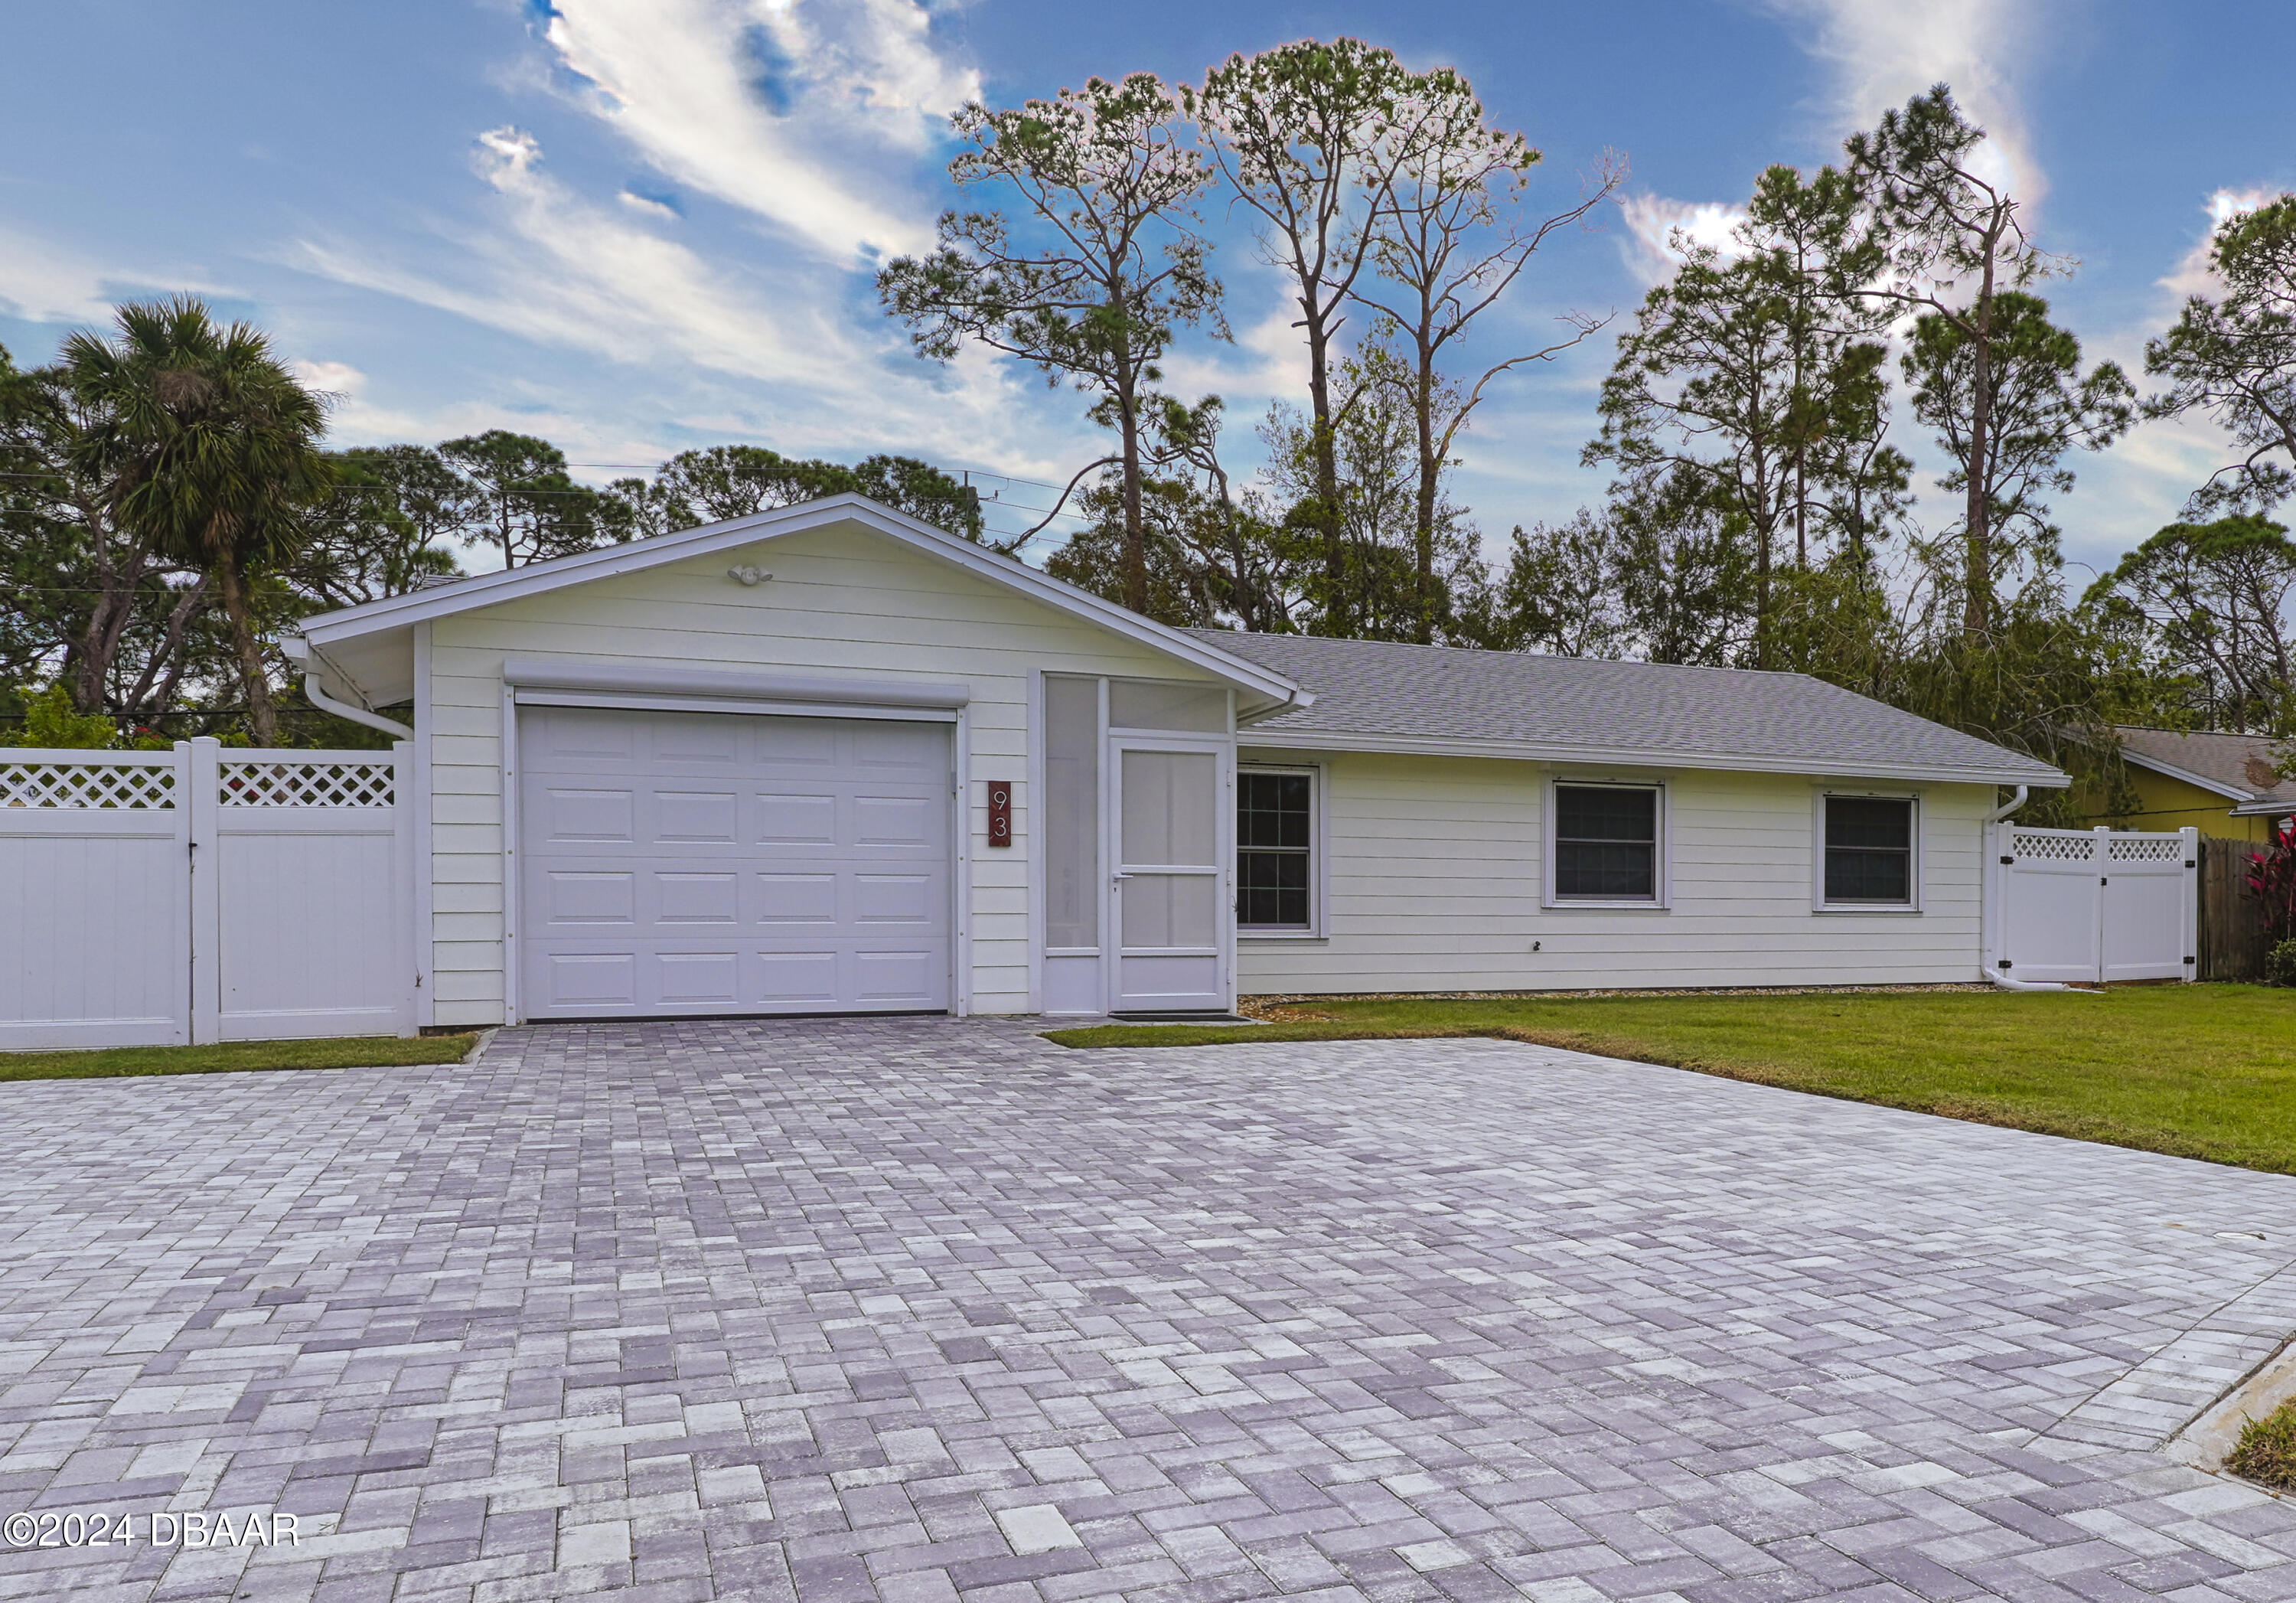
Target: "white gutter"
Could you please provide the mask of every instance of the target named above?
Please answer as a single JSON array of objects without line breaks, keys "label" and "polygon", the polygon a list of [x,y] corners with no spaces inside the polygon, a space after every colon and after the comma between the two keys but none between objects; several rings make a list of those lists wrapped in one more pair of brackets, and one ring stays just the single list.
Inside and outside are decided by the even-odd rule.
[{"label": "white gutter", "polygon": [[412,741],[414,737],[414,728],[376,713],[364,706],[337,699],[327,693],[322,684],[321,659],[307,639],[291,636],[282,642],[285,655],[304,666],[304,691],[314,706],[358,724],[390,735],[396,739]]},{"label": "white gutter", "polygon": [[2040,785],[2062,789],[2070,779],[2018,780],[2005,773],[1810,759],[1795,760],[1685,749],[1657,750],[1647,747],[1575,747],[1554,744],[1384,735],[1361,735],[1308,730],[1267,730],[1247,726],[1238,730],[1239,744],[1268,750],[1472,758],[1538,762],[1583,769],[1632,769],[1660,772],[1702,770],[1807,776],[1834,779],[1871,779],[1918,783]]}]

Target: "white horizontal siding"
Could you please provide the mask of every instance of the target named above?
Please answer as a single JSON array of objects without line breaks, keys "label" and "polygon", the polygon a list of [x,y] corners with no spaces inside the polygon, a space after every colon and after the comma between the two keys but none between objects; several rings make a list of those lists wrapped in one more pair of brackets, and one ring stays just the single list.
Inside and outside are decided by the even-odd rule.
[{"label": "white horizontal siding", "polygon": [[1243,760],[1322,762],[1327,787],[1329,902],[1323,941],[1240,940],[1239,987],[1247,993],[1332,993],[1465,990],[1964,982],[1979,975],[1981,818],[1995,801],[1989,786],[1922,786],[1921,913],[1816,913],[1810,908],[1816,851],[1814,800],[1824,784],[1802,777],[1695,772],[1667,774],[1671,894],[1668,909],[1543,908],[1545,764],[1488,760],[1253,752],[1246,743]]},{"label": "white horizontal siding", "polygon": [[[504,1017],[504,912],[501,667],[505,656],[545,656],[616,665],[758,669],[806,674],[964,682],[969,686],[971,883],[960,889],[970,916],[972,1006],[982,1013],[1020,1013],[1029,1007],[1029,892],[1028,696],[1031,670],[1203,680],[1204,674],[1096,626],[887,538],[849,526],[802,534],[439,620],[431,635],[429,745],[432,778],[432,930],[436,1022],[487,1025]],[[1014,847],[988,849],[980,780],[1013,780]],[[729,566],[765,566],[774,578],[752,589],[727,578]]]}]

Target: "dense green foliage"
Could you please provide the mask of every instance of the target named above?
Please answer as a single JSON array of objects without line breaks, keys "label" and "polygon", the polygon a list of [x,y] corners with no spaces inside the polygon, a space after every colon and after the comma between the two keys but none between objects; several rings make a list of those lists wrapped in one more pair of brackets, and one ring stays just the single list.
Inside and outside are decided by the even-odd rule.
[{"label": "dense green foliage", "polygon": [[2220,297],[2192,296],[2174,329],[2147,347],[2146,371],[2167,379],[2170,388],[2147,404],[2155,416],[2202,412],[2231,434],[2241,453],[2194,497],[2197,511],[2262,510],[2296,492],[2296,195],[2284,194],[2251,212],[2227,218],[2211,243],[2210,267],[2224,290]]},{"label": "dense green foliage", "polygon": [[2296,994],[2256,986],[2171,985],[2043,995],[1972,991],[1929,991],[1300,999],[1271,1010],[1274,1022],[1259,1026],[1120,1025],[1053,1032],[1051,1039],[1070,1046],[1179,1046],[1316,1040],[1480,1036],[1526,1040],[1922,1112],[2281,1172],[2296,1172]]}]

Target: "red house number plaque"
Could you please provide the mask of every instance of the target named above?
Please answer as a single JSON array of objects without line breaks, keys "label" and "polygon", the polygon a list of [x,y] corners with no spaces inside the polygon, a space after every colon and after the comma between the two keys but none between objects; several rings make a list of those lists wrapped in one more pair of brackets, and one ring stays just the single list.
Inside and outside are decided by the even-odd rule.
[{"label": "red house number plaque", "polygon": [[1013,786],[1011,782],[992,780],[988,783],[988,843],[990,847],[1007,848],[1013,843],[1012,823],[1012,801]]}]

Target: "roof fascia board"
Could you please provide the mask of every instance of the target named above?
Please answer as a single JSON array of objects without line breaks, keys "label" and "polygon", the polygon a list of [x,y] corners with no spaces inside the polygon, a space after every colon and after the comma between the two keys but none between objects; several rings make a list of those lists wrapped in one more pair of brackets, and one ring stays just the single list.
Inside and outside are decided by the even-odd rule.
[{"label": "roof fascia board", "polygon": [[452,585],[415,591],[304,620],[299,627],[306,637],[340,639],[375,633],[600,579],[634,572],[817,526],[838,519],[818,515],[832,503],[814,502],[722,522],[464,579]]},{"label": "roof fascia board", "polygon": [[2267,800],[2248,802],[2230,810],[2231,816],[2274,817],[2296,812],[2296,799]]},{"label": "roof fascia board", "polygon": [[1282,674],[1129,612],[1119,606],[857,495],[849,494],[472,579],[432,591],[420,591],[304,621],[300,633],[321,643],[383,631],[602,578],[618,576],[845,521],[856,522],[1057,609],[1079,615],[1135,642],[1189,663],[1291,710],[1308,706],[1314,697]]},{"label": "roof fascia board", "polygon": [[2204,777],[2160,759],[2131,749],[2124,744],[2120,751],[2124,760],[2238,802],[2249,802],[2257,800],[2256,792],[2240,789]]},{"label": "roof fascia board", "polygon": [[1476,741],[1240,728],[1238,744],[1292,751],[1325,751],[1618,765],[1654,769],[1677,769],[1930,782],[2036,785],[2045,788],[2067,788],[2070,777],[2042,764],[2022,770],[1772,759],[1695,751],[1558,746],[1501,741]]}]

